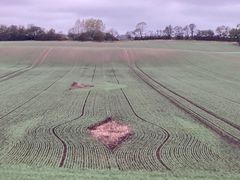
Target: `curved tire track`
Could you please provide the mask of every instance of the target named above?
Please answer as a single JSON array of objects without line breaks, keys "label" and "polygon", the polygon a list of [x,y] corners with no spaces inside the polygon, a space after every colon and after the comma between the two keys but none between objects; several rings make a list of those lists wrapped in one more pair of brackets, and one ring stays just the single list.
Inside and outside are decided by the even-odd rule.
[{"label": "curved tire track", "polygon": [[[81,110],[81,114],[77,117],[71,120],[60,124],[52,128],[51,131],[56,138],[60,141],[63,146],[63,149],[59,165],[59,167],[63,167],[67,156],[67,152],[68,146],[66,141],[62,138],[58,134],[56,130],[58,128],[63,125],[65,125],[69,123],[77,120],[83,116],[85,112],[85,109],[87,101],[91,93],[91,90],[90,90],[87,95],[84,101],[83,106]],[[92,76],[92,82],[93,80],[95,75],[96,69],[96,65]]]},{"label": "curved tire track", "polygon": [[[127,102],[134,115],[141,120],[149,124],[156,126],[161,129],[164,133],[166,137],[165,138],[163,142],[161,144],[157,149],[156,154],[156,156],[159,161],[165,168],[167,170],[171,171],[171,170],[162,159],[160,153],[161,155],[161,151],[165,143],[169,140],[170,136],[170,134],[167,130],[160,126],[154,123],[150,122],[143,118],[138,115],[130,102],[130,101],[123,89],[121,87],[121,91]],[[116,74],[113,68],[112,67],[113,71],[112,71],[116,80],[118,84],[120,84],[118,79],[117,78]]]}]

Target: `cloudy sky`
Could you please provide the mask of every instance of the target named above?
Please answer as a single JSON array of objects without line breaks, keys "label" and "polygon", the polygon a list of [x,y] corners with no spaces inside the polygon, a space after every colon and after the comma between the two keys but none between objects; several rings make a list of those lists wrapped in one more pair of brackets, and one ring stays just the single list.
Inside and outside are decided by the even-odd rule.
[{"label": "cloudy sky", "polygon": [[137,23],[143,21],[147,22],[148,26],[148,30],[152,30],[161,29],[167,25],[183,25],[191,23],[195,23],[199,29],[213,28],[213,29],[222,24],[234,27],[238,24],[240,24],[240,0],[0,0],[0,24],[18,24],[16,25],[23,24],[23,25],[34,24],[47,28],[47,29],[52,27],[59,31],[67,32],[70,27],[72,27],[76,19],[91,18],[99,18],[103,20],[109,30],[111,28],[117,29],[120,33],[124,33],[129,30],[133,30]]}]

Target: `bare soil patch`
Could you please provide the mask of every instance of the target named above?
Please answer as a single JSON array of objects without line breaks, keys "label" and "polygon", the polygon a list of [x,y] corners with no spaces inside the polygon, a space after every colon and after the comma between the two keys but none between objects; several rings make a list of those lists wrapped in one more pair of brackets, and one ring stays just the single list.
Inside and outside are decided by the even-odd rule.
[{"label": "bare soil patch", "polygon": [[105,145],[105,146],[111,150],[115,149],[117,147],[125,141],[132,135],[133,135],[133,131],[132,128],[125,124],[116,120],[111,117],[110,117],[105,120],[88,128],[90,132],[91,135],[96,139]]},{"label": "bare soil patch", "polygon": [[84,83],[74,82],[71,84],[71,88],[70,86],[69,90],[78,89],[89,88],[94,87],[94,85],[86,84]]}]

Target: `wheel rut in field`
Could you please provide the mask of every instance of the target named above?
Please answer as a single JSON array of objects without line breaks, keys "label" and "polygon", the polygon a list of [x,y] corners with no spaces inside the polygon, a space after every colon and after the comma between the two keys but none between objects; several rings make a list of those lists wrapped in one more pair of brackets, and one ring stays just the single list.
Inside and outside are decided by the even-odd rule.
[{"label": "wheel rut in field", "polygon": [[[135,67],[131,67],[136,74],[147,84],[153,89],[171,101],[171,102],[184,111],[189,114],[197,120],[218,134],[230,143],[239,146],[240,144],[240,137],[239,139],[240,132],[240,126],[226,119],[219,116],[207,109],[198,105],[187,98],[171,90],[165,86],[158,82],[159,85],[169,92],[169,93],[162,91],[161,91],[155,86],[149,82],[148,78],[153,81],[150,77],[145,74],[139,67],[136,66],[144,75],[139,74],[134,68]],[[176,96],[178,97],[175,98],[173,98],[175,97],[168,94],[171,93]],[[225,125],[228,129],[223,128]],[[184,103],[185,100],[188,103]]]},{"label": "wheel rut in field", "polygon": [[54,81],[49,85],[38,93],[33,96],[27,100],[16,107],[8,112],[4,115],[0,117],[0,120],[4,118],[17,110],[25,105],[38,97],[49,89],[56,83],[65,77],[71,70],[70,70],[66,72],[62,75],[62,76]]},{"label": "wheel rut in field", "polygon": [[[42,141],[39,138],[40,142],[39,144],[34,144],[36,143],[26,140],[20,141],[13,145],[11,149],[1,158],[4,159],[8,159],[8,162],[17,163],[22,163],[29,162],[35,161],[33,160],[41,155],[37,153],[33,150],[36,149],[40,152],[40,150],[42,154],[47,148],[47,150],[49,154],[50,150],[49,144],[44,141]],[[7,116],[28,103],[32,101],[44,93],[53,86],[59,81],[61,80],[75,68],[75,66],[74,65],[71,69],[65,72],[57,79],[53,82],[46,88],[37,94],[33,97],[29,99],[22,104],[11,111],[7,114],[0,118],[1,119]],[[40,127],[38,127],[28,132],[28,136],[30,137],[35,136],[36,140],[38,138],[36,135],[38,130],[42,128]],[[30,160],[31,156],[27,156],[28,154],[33,155],[31,154],[35,154],[37,155],[31,158]],[[47,108],[42,114],[42,115],[46,113],[48,110]],[[29,107],[33,104],[36,102],[34,102],[27,107]],[[35,147],[38,146],[38,148]]]},{"label": "wheel rut in field", "polygon": [[[91,93],[91,90],[89,90],[87,95],[85,99],[81,110],[81,114],[77,117],[73,119],[60,124],[59,124],[51,129],[51,131],[56,138],[60,141],[63,147],[62,152],[61,159],[60,157],[59,167],[63,167],[65,163],[67,157],[68,149],[68,142],[57,133],[57,128],[58,128],[63,125],[65,125],[69,123],[77,120],[84,116],[85,112],[85,108],[88,100]],[[92,77],[92,82],[95,76],[96,70],[96,66],[95,66]]]},{"label": "wheel rut in field", "polygon": [[34,68],[35,68],[44,62],[50,53],[51,53],[52,49],[47,49],[45,50],[37,57],[33,63],[33,64],[23,68],[17,70],[12,72],[10,72],[4,75],[0,76],[0,82],[6,81],[16,77]]},{"label": "wheel rut in field", "polygon": [[[170,133],[164,128],[154,123],[150,122],[143,118],[138,115],[131,103],[128,97],[124,91],[123,89],[120,89],[130,108],[133,113],[136,117],[142,121],[157,127],[162,130],[165,136],[165,138],[161,144],[157,149],[156,154],[156,156],[158,160],[166,170],[171,171],[171,169],[163,160],[161,156],[161,152],[163,147],[170,138]],[[113,68],[112,67],[113,71],[114,77],[119,85],[119,83],[120,83]]]},{"label": "wheel rut in field", "polygon": [[193,105],[197,107],[203,111],[204,111],[210,115],[211,115],[220,120],[236,129],[240,130],[240,126],[227,119],[222,117],[211,111],[197,104],[191,100],[185,97],[170,89],[161,83],[157,81],[154,79],[140,68],[139,67],[136,63],[135,65],[139,71],[140,71],[150,79],[165,89],[177,96],[185,100]]},{"label": "wheel rut in field", "polygon": [[82,108],[81,113],[79,116],[71,120],[58,125],[51,129],[52,132],[56,138],[60,141],[63,146],[62,154],[61,157],[59,165],[59,167],[63,167],[67,156],[67,150],[68,146],[66,141],[59,135],[58,134],[56,130],[61,126],[71,122],[74,121],[75,121],[82,117],[84,114],[87,101],[91,93],[91,91],[89,91],[86,97]]},{"label": "wheel rut in field", "polygon": [[[135,62],[134,62],[130,60],[128,61],[130,69],[147,85],[158,93],[166,98],[173,104],[186,113],[190,115],[199,122],[201,123],[215,132],[219,135],[230,144],[239,146],[240,144],[240,126],[236,124],[231,121],[224,118],[199,105],[187,98],[181,95],[162,84],[154,79],[137,66]],[[231,129],[227,131],[226,129],[222,127],[223,123],[227,128]],[[126,49],[127,59],[131,59],[130,58]],[[211,120],[208,119],[210,118]]]},{"label": "wheel rut in field", "polygon": [[[56,140],[51,129],[48,127],[53,125],[49,124],[45,124],[32,129],[30,129],[27,136],[25,136],[30,138],[31,139],[22,140],[13,145],[13,147],[7,153],[3,158],[9,162],[17,163],[36,164],[41,164],[41,166],[48,157],[48,160],[49,158],[48,163],[43,165],[50,165],[55,166],[54,161],[54,159],[56,164],[56,162],[58,157],[54,155],[58,154],[62,151],[57,148],[53,149],[51,143],[48,142],[49,138],[51,138],[55,141]],[[68,70],[68,74],[72,72],[76,67],[76,62],[75,64],[69,72]],[[38,116],[44,116],[45,112],[49,111],[49,109],[46,109],[42,114],[42,115],[38,114]],[[41,137],[45,138],[43,139],[38,137],[41,132]],[[34,139],[38,139],[36,143],[32,140]],[[36,159],[42,159],[43,161],[40,161]],[[26,156],[26,154],[30,154],[30,156]],[[51,156],[53,160],[49,159]],[[31,104],[31,105],[36,102],[36,101]],[[40,153],[35,153],[38,151]],[[35,156],[32,155],[35,154]]]}]

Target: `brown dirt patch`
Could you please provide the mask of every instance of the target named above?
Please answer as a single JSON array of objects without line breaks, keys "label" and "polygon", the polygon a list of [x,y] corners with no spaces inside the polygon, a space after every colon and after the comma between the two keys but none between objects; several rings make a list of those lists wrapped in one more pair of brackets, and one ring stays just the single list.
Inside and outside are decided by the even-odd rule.
[{"label": "brown dirt patch", "polygon": [[89,88],[94,87],[94,85],[87,84],[83,83],[74,82],[71,84],[71,88],[70,86],[69,90],[76,89]]},{"label": "brown dirt patch", "polygon": [[119,146],[119,145],[125,141],[132,135],[133,135],[133,130],[127,125],[122,123],[117,120],[114,119],[110,117],[105,120],[88,128],[89,130],[91,135],[96,139],[112,150]]}]

